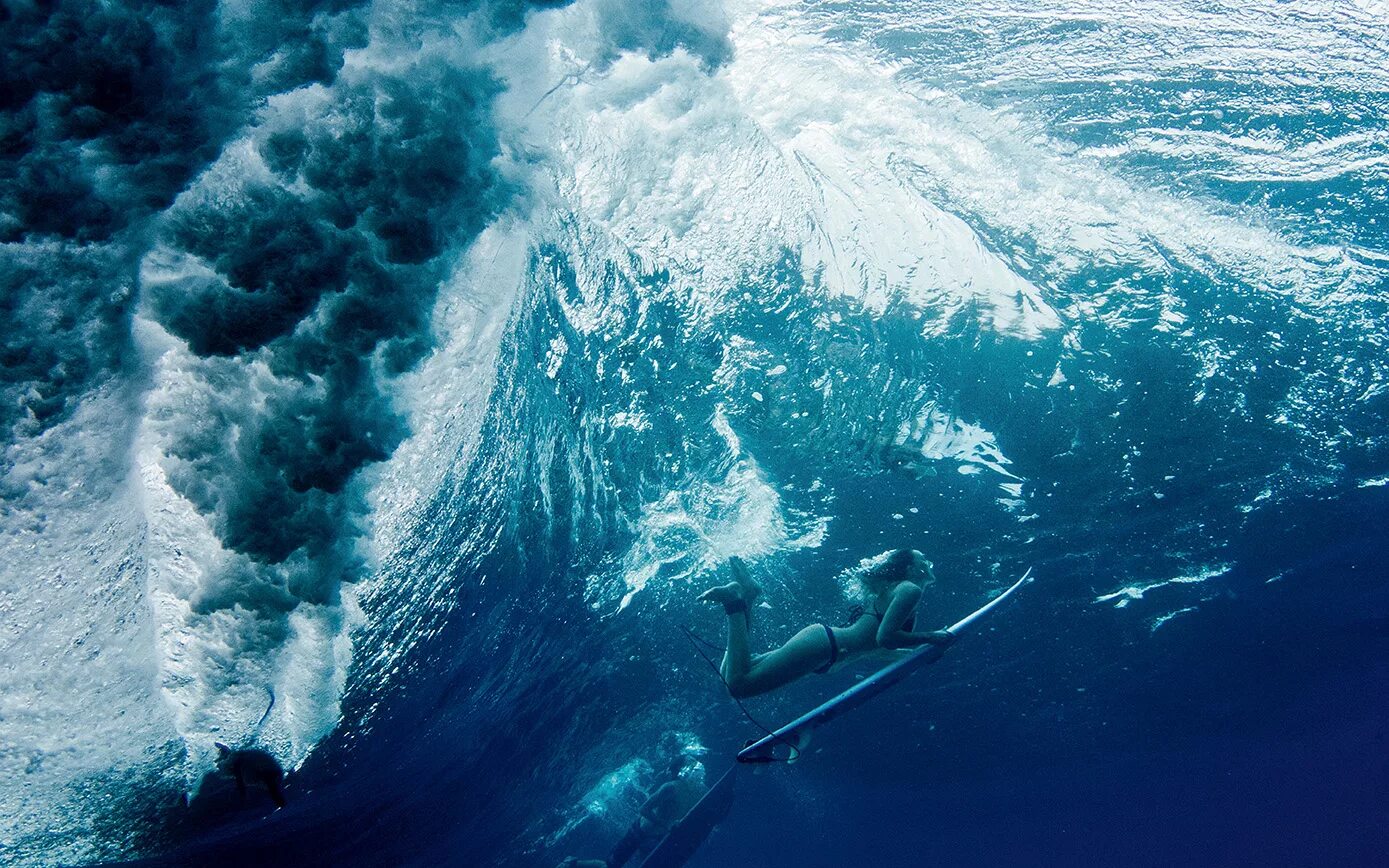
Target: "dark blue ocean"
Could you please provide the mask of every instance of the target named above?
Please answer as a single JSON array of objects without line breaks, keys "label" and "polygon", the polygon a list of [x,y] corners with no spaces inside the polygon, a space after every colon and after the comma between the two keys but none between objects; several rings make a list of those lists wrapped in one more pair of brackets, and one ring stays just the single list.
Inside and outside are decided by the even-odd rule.
[{"label": "dark blue ocean", "polygon": [[[537,866],[608,853],[677,754],[707,786],[726,772],[740,747],[872,674],[866,662],[747,700],[745,716],[685,632],[723,642],[723,614],[694,600],[740,556],[763,586],[753,644],[769,648],[809,623],[841,624],[856,600],[844,571],[891,548],[919,548],[935,563],[917,622],[943,628],[989,600],[1030,567],[1035,578],[930,667],[820,730],[798,760],[741,769],[732,806],[689,866],[1376,866],[1389,863],[1389,13],[1385,0],[890,2],[886,0],[183,2],[0,3],[0,864],[17,865]],[[268,751],[286,768],[285,809],[213,772],[217,742]]]}]

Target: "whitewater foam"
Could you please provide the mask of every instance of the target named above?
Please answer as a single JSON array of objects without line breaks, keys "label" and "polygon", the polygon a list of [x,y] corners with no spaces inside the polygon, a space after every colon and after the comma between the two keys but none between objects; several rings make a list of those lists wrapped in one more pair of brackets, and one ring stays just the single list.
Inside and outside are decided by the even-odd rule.
[{"label": "whitewater foam", "polygon": [[1194,572],[1177,576],[1172,578],[1143,585],[1133,585],[1096,597],[1093,602],[1098,603],[1114,601],[1114,608],[1124,608],[1134,601],[1143,599],[1149,592],[1166,587],[1173,586],[1200,584],[1227,573],[1233,568],[1233,564],[1225,563],[1204,567]]},{"label": "whitewater foam", "polygon": [[[726,444],[727,453],[716,465],[728,468],[721,478],[691,480],[685,487],[667,492],[660,500],[643,505],[633,530],[635,538],[622,557],[620,570],[623,592],[616,608],[620,611],[659,574],[665,587],[685,585],[718,572],[730,556],[752,561],[798,549],[818,547],[823,541],[829,521],[826,517],[788,516],[776,489],[769,484],[754,458],[746,453],[720,406],[710,423]],[[605,576],[590,578],[588,595],[595,608],[606,604],[613,593]]]},{"label": "whitewater foam", "polygon": [[89,812],[94,789],[114,789],[111,807],[126,804],[127,797],[113,781],[141,781],[141,786],[174,794],[180,782],[160,781],[167,765],[182,758],[178,732],[157,691],[157,673],[149,650],[154,640],[154,622],[145,590],[147,532],[136,486],[126,477],[125,458],[132,432],[121,420],[131,420],[129,384],[117,381],[83,398],[70,418],[35,437],[6,447],[7,485],[24,493],[5,498],[0,536],[0,692],[0,840],[15,863],[79,863],[118,856],[130,835]]}]

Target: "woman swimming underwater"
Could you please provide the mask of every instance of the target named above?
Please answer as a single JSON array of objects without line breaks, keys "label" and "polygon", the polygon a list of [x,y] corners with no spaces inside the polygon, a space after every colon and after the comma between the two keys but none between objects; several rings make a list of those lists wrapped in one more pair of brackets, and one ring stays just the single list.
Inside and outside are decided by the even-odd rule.
[{"label": "woman swimming underwater", "polygon": [[772,691],[813,672],[822,675],[844,661],[880,649],[906,649],[924,644],[949,645],[955,638],[947,631],[915,632],[915,610],[922,596],[922,586],[935,581],[931,566],[919,550],[900,549],[869,563],[858,576],[866,594],[866,603],[847,626],[835,627],[819,623],[805,627],[779,648],[754,656],[749,649],[749,608],[761,591],[739,558],[730,558],[729,565],[734,581],[706,590],[698,600],[723,606],[728,618],[727,646],[720,672],[733,698],[744,698]]}]

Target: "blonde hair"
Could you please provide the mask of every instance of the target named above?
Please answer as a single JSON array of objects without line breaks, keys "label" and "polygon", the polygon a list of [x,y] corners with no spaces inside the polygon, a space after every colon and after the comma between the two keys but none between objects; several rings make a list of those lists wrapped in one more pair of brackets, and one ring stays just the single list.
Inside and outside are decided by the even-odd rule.
[{"label": "blonde hair", "polygon": [[876,595],[885,586],[913,578],[909,573],[917,558],[921,553],[912,549],[903,548],[886,551],[863,559],[856,565],[842,572],[838,579],[846,596],[859,597]]}]

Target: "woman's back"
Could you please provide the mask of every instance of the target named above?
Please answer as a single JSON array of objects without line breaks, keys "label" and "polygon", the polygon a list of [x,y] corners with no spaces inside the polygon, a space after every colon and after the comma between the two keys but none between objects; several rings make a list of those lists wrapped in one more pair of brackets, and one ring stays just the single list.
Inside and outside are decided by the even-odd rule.
[{"label": "woman's back", "polygon": [[[902,581],[885,588],[868,601],[857,617],[844,627],[835,628],[835,635],[843,654],[858,654],[881,649],[877,636],[883,617],[899,587],[906,585],[916,588],[911,582]],[[911,629],[915,616],[904,623],[905,629]]]}]

